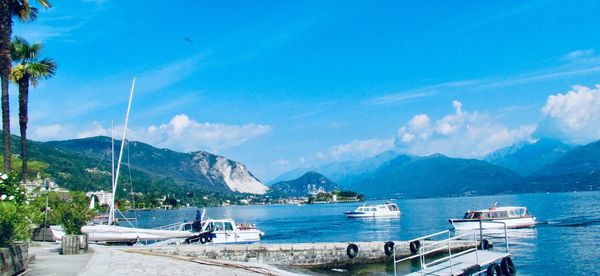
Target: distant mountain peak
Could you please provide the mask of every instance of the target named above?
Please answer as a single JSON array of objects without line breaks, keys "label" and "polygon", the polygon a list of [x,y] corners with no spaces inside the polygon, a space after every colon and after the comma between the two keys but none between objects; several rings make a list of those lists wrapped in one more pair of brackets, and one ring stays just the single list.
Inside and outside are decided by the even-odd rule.
[{"label": "distant mountain peak", "polygon": [[287,197],[292,196],[296,197],[313,195],[322,192],[331,192],[339,189],[338,185],[321,174],[313,171],[310,171],[296,179],[287,181],[281,181],[272,185],[271,186],[269,193],[275,196],[283,196]]},{"label": "distant mountain peak", "polygon": [[486,156],[484,160],[496,165],[511,169],[524,176],[529,175],[536,171],[557,160],[570,151],[573,147],[557,140],[543,138],[534,142],[528,141],[524,141],[498,150]]}]

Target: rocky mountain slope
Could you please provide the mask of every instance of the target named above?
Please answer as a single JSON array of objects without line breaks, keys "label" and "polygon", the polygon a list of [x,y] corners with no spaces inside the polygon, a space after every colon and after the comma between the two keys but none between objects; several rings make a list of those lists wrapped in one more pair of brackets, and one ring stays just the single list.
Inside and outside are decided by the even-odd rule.
[{"label": "rocky mountain slope", "polygon": [[[123,160],[123,164],[131,164],[131,168],[150,179],[182,186],[187,186],[203,190],[221,192],[231,192],[263,194],[268,190],[243,164],[203,151],[188,153],[182,153],[166,149],[160,149],[141,142],[132,141],[126,144]],[[107,137],[91,137],[87,138],[40,143],[56,150],[73,153],[88,158],[96,159],[98,163],[105,165],[110,172],[111,139]],[[115,149],[117,153],[120,146],[120,141],[115,141]]]}]

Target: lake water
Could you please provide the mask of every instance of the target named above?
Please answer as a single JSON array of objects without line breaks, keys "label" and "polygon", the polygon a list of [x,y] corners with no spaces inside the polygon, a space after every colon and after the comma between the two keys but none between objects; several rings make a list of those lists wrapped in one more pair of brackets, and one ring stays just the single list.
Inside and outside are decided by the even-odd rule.
[{"label": "lake water", "polygon": [[[395,200],[402,212],[401,218],[392,219],[349,219],[342,215],[344,211],[352,210],[363,203],[307,205],[302,206],[284,205],[217,207],[207,209],[207,216],[214,218],[230,217],[239,222],[255,223],[266,234],[261,243],[308,242],[332,242],[405,240],[444,230],[449,228],[448,218],[461,217],[467,209],[484,209],[497,202],[501,205],[527,206],[540,223],[536,228],[511,230],[509,243],[519,275],[600,275],[600,192],[579,192],[577,193],[525,194],[470,197]],[[137,212],[140,227],[155,227],[195,217],[195,209],[182,209],[178,210]],[[318,272],[335,275],[352,274],[388,274],[393,272],[392,265],[366,265],[347,269],[346,273],[320,271]],[[408,264],[397,267],[401,272],[408,272],[415,267]],[[366,204],[380,203],[384,201],[370,201]]]}]

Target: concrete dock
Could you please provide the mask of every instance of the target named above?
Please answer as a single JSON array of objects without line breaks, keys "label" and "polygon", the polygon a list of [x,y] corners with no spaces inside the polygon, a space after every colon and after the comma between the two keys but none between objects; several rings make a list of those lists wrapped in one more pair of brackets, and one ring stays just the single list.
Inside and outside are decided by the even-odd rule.
[{"label": "concrete dock", "polygon": [[[269,244],[231,245],[192,245],[133,247],[126,250],[128,252],[180,256],[202,259],[258,263],[280,266],[285,266],[309,268],[332,268],[358,264],[381,263],[393,260],[391,255],[385,255],[385,241],[378,242],[328,243]],[[395,241],[396,259],[414,255],[410,252],[409,243],[405,241]],[[458,252],[473,247],[473,241],[457,241],[452,244],[452,252]],[[350,257],[347,251],[350,244],[354,244],[358,249],[356,256]],[[426,241],[423,246],[434,242]],[[430,254],[443,254],[443,251]]]},{"label": "concrete dock", "polygon": [[202,260],[178,256],[166,256],[147,254],[137,254],[126,251],[132,247],[105,246],[92,244],[87,254],[75,255],[59,255],[60,245],[55,243],[38,243],[30,247],[30,268],[26,275],[46,275],[50,276],[93,275],[103,276],[112,275],[237,275],[241,276],[268,275],[298,275],[291,272],[279,269],[269,265],[257,263],[252,264],[232,261]]}]

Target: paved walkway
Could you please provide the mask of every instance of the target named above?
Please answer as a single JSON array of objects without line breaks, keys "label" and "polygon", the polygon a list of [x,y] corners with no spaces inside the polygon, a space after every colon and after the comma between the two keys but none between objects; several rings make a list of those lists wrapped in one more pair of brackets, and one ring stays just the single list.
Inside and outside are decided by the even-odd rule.
[{"label": "paved walkway", "polygon": [[109,247],[97,245],[90,245],[90,253],[81,255],[58,255],[58,249],[60,245],[47,243],[39,246],[30,246],[30,256],[35,255],[30,265],[30,271],[27,275],[93,275],[103,276],[114,275],[235,275],[243,276],[250,275],[294,275],[293,273],[281,270],[268,265],[256,263],[228,262],[180,257],[173,257],[135,253],[126,251],[135,251],[135,247]]}]

